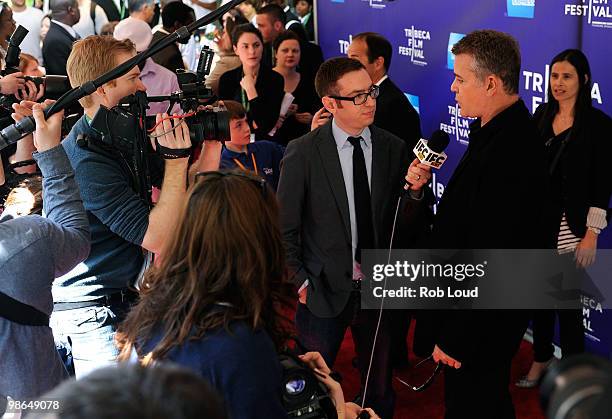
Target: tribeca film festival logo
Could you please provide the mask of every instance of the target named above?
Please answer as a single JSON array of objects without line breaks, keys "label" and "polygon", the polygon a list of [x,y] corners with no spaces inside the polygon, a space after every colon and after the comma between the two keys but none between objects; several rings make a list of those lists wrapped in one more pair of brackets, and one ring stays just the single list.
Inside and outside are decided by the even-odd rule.
[{"label": "tribeca film festival logo", "polygon": [[349,46],[352,41],[352,34],[349,34],[348,37],[349,38],[348,41],[344,40],[338,40],[339,43],[340,53],[346,55],[348,54],[348,50]]},{"label": "tribeca film festival logo", "polygon": [[507,0],[507,16],[510,17],[533,19],[535,12],[535,0]]},{"label": "tribeca film festival logo", "polygon": [[421,66],[425,66],[429,63],[425,60],[424,45],[425,41],[430,41],[431,39],[430,32],[426,30],[416,29],[413,25],[409,28],[404,28],[404,34],[407,39],[407,46],[399,46],[399,55],[411,57],[410,58],[411,63]]},{"label": "tribeca film festival logo", "polygon": [[[600,342],[601,339],[596,336],[596,332],[593,327],[591,322],[593,318],[603,316],[603,308],[601,303],[595,299],[589,296],[581,295],[582,309],[583,323],[585,331],[585,335],[593,341]],[[595,316],[591,314],[596,313]]]},{"label": "tribeca film festival logo", "polygon": [[440,123],[440,129],[452,136],[454,136],[456,141],[464,145],[469,144],[469,132],[470,134],[469,126],[471,122],[475,120],[475,118],[462,117],[458,104],[456,104],[447,106],[449,118],[449,121]]},{"label": "tribeca film festival logo", "polygon": [[[533,113],[541,103],[547,102],[549,82],[550,66],[546,64],[543,73],[526,70],[521,71],[524,83],[523,86],[526,92],[532,93],[531,106],[531,112]],[[604,104],[603,103],[601,92],[598,82],[593,82],[591,92],[591,98],[596,101],[600,105]]]},{"label": "tribeca film festival logo", "polygon": [[582,4],[564,4],[564,14],[567,16],[581,16],[587,19],[587,23],[593,27],[606,28],[612,28],[612,13],[610,3],[612,4],[612,0],[581,0]]}]

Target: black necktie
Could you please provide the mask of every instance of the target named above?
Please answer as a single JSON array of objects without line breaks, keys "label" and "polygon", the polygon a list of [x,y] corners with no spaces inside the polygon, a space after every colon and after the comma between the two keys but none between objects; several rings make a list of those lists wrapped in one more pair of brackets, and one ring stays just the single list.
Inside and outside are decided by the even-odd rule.
[{"label": "black necktie", "polygon": [[357,247],[355,257],[356,262],[361,263],[361,249],[370,249],[374,248],[374,233],[372,215],[370,191],[364,155],[360,143],[362,137],[348,137],[348,141],[353,145],[353,174],[354,200],[356,216],[357,230]]}]

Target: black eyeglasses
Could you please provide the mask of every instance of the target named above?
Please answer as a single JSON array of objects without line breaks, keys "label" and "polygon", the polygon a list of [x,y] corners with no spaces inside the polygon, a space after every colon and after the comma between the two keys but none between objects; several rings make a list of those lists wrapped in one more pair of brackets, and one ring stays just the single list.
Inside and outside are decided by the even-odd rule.
[{"label": "black eyeglasses", "polygon": [[336,96],[328,96],[331,98],[339,100],[351,101],[358,106],[364,104],[367,100],[368,96],[375,100],[379,95],[380,91],[378,85],[373,85],[368,92],[358,94],[352,97]]},{"label": "black eyeglasses", "polygon": [[226,172],[220,171],[208,171],[204,172],[200,172],[196,173],[195,178],[196,184],[200,178],[208,177],[213,176],[221,177],[228,176],[233,176],[250,180],[248,181],[254,182],[261,191],[263,196],[265,197],[267,192],[266,181],[262,178],[257,176],[251,175],[245,172],[235,171],[230,171]]},{"label": "black eyeglasses", "polygon": [[[443,368],[445,366],[441,363],[436,363],[435,370],[434,368],[433,372],[425,382],[421,385],[417,386],[412,385],[397,377],[394,377],[404,385],[408,387],[412,390],[416,392],[420,392],[426,389],[431,386],[437,376]],[[419,367],[429,361],[433,361],[433,355],[426,358],[416,364],[412,369],[413,370]]]}]

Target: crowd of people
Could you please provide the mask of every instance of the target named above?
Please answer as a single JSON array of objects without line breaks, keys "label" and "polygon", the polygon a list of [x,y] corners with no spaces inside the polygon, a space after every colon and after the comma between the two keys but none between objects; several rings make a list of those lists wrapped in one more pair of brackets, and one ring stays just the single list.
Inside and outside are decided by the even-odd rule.
[{"label": "crowd of people", "polygon": [[[392,44],[380,34],[365,31],[352,37],[347,56],[325,59],[314,38],[311,0],[299,0],[293,10],[282,1],[248,0],[223,15],[214,27],[215,65],[205,82],[228,117],[228,139],[196,142],[179,104],[149,103],[148,160],[152,190],[143,190],[133,154],[94,127],[97,115],[131,95],[165,96],[180,89],[176,71],[193,70],[195,37],[171,45],[81,99],[78,119],[66,131],[63,111],[45,118],[45,90],[23,76],[66,75],[73,87],[98,78],[172,32],[217,8],[214,2],[93,1],[53,0],[39,6],[50,11],[48,30],[44,28],[44,12],[19,0],[2,4],[0,30],[2,67],[16,20],[30,31],[22,45],[21,65],[0,77],[0,94],[14,99],[0,111],[4,126],[32,115],[37,131],[1,151],[0,180],[4,199],[0,228],[0,392],[14,400],[49,398],[62,401],[57,418],[140,417],[285,418],[283,369],[277,354],[304,349],[299,359],[329,391],[339,418],[393,417],[397,398],[392,385],[393,370],[408,363],[407,334],[412,317],[416,318],[415,353],[445,366],[445,418],[515,418],[509,387],[511,363],[531,319],[534,332],[534,364],[516,386],[532,388],[552,361],[552,332],[558,315],[564,356],[585,351],[580,311],[446,311],[366,310],[361,308],[362,252],[367,249],[410,248],[471,249],[559,249],[560,258],[575,257],[579,270],[594,262],[598,234],[604,229],[612,187],[610,168],[604,161],[612,147],[606,135],[612,128],[612,119],[591,105],[591,74],[587,58],[578,50],[565,50],[552,59],[547,100],[532,117],[518,94],[521,59],[519,45],[510,35],[490,30],[473,31],[453,46],[455,79],[450,87],[465,117],[473,118],[469,145],[433,214],[430,167],[416,159],[412,150],[422,136],[418,113],[389,76]],[[348,327],[354,341],[361,388],[355,400],[348,402],[332,370]]]}]

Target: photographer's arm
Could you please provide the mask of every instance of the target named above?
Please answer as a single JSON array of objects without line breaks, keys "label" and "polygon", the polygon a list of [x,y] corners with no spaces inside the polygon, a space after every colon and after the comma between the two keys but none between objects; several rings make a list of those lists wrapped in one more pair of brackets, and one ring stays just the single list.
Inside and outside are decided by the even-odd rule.
[{"label": "photographer's arm", "polygon": [[43,175],[43,198],[44,212],[47,219],[52,222],[47,230],[47,238],[43,241],[50,251],[53,258],[54,272],[56,277],[63,275],[88,256],[90,248],[89,223],[74,176],[74,172],[64,149],[60,144],[60,137],[63,112],[58,113],[45,120],[42,105],[34,104],[34,116],[36,123],[36,132],[34,141],[37,151],[33,156],[40,168]]},{"label": "photographer's arm", "polygon": [[[178,214],[184,202],[186,193],[188,157],[176,159],[169,159],[165,161],[165,172],[160,195],[158,202],[149,215],[148,226],[141,245],[145,249],[155,253],[160,253],[166,241],[175,228]],[[156,129],[157,140],[161,146],[173,149],[185,149],[191,146],[188,125],[175,118],[174,123],[174,130],[172,130],[172,121],[164,120]],[[159,114],[156,121],[162,119]]]},{"label": "photographer's arm", "polygon": [[219,170],[222,150],[222,142],[214,140],[216,141],[204,141],[202,147],[201,153],[198,159],[193,163],[189,169],[189,185],[193,184],[195,180],[195,175],[200,172],[215,171]]},{"label": "photographer's arm", "polygon": [[[31,134],[17,142],[16,153],[12,157],[11,155],[10,163],[20,162],[33,159],[33,154],[36,150],[33,139],[33,135]],[[44,87],[41,85],[39,89],[32,81],[28,81],[24,84],[26,89],[22,90],[22,94],[17,93],[16,97],[29,103],[38,101],[44,94]],[[26,116],[31,116],[32,114],[29,106],[23,106],[16,104],[12,106],[16,112],[12,114],[12,117],[17,123]],[[19,174],[32,173],[36,172],[36,164],[31,164],[33,165],[15,168],[14,171]]]}]

